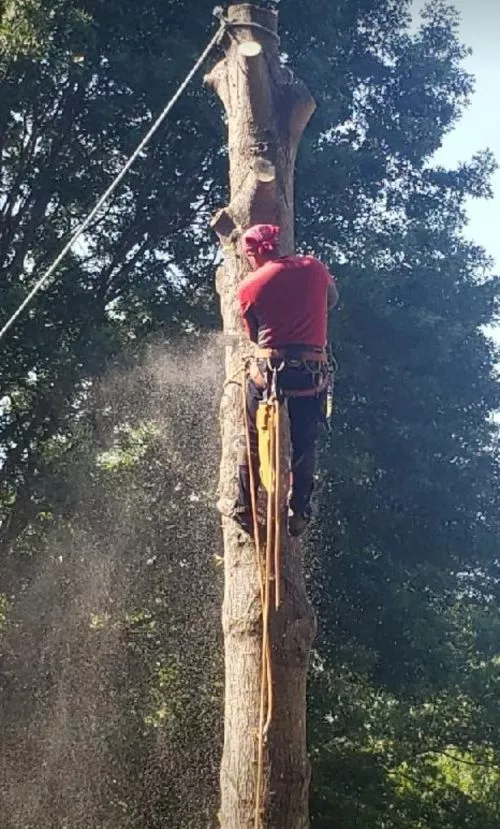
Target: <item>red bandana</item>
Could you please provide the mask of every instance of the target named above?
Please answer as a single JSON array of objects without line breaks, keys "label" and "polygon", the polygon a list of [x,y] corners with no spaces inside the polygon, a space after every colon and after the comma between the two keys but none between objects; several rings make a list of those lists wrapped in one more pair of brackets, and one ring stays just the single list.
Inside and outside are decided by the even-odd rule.
[{"label": "red bandana", "polygon": [[263,256],[277,249],[281,228],[277,226],[266,224],[260,224],[252,227],[243,234],[242,239],[242,246],[245,254],[251,254]]}]

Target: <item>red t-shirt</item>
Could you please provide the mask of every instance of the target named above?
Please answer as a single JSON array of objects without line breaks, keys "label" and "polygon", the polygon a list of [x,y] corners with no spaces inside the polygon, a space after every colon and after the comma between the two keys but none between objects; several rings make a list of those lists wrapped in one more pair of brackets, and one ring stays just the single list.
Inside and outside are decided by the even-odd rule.
[{"label": "red t-shirt", "polygon": [[238,295],[241,311],[247,332],[252,339],[252,331],[258,330],[258,344],[262,347],[277,348],[289,345],[304,345],[323,348],[327,341],[328,285],[334,280],[326,267],[312,256],[290,256],[269,261],[246,277],[240,285]]}]

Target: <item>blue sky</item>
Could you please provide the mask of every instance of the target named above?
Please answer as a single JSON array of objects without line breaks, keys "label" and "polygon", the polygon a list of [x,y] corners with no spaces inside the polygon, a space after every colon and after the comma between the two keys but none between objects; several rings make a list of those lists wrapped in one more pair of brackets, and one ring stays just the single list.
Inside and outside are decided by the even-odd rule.
[{"label": "blue sky", "polygon": [[[491,148],[500,162],[500,0],[453,0],[453,4],[461,16],[461,40],[473,49],[473,55],[466,60],[466,69],[476,77],[476,89],[470,106],[454,131],[448,135],[436,159],[447,165],[466,159],[479,149]],[[500,169],[494,175],[493,183],[495,194],[494,200],[471,200],[469,204],[470,227],[469,234],[477,242],[486,248],[495,260],[496,271],[500,271]]]},{"label": "blue sky", "polygon": [[[436,156],[436,161],[448,166],[467,160],[478,150],[490,148],[500,163],[500,0],[451,0],[451,4],[458,10],[461,16],[460,31],[461,41],[473,49],[473,54],[465,60],[465,68],[475,76],[475,91],[470,104],[456,128],[445,139],[442,147]],[[468,210],[470,222],[465,235],[485,248],[494,260],[494,271],[500,274],[500,169],[493,176],[494,199],[488,200],[469,199]],[[423,8],[424,2],[420,0],[416,0],[415,9]],[[500,340],[500,326],[495,333],[495,339]]]}]

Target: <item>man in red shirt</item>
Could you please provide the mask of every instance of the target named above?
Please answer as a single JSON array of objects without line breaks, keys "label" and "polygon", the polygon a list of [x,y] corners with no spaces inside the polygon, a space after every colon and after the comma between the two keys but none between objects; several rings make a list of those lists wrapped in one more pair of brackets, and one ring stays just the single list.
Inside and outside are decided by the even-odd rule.
[{"label": "man in red shirt", "polygon": [[[315,448],[319,425],[323,417],[323,404],[328,381],[328,368],[326,356],[328,311],[338,303],[338,293],[335,281],[325,266],[312,256],[278,256],[280,228],[272,225],[255,225],[243,235],[242,246],[253,270],[241,283],[238,296],[245,328],[251,340],[259,346],[259,357],[252,368],[247,387],[247,415],[249,426],[252,469],[257,491],[260,484],[256,419],[258,406],[266,391],[266,368],[285,366],[276,375],[280,392],[288,399],[292,450],[292,485],[290,498],[288,527],[291,535],[299,536],[310,521],[315,468]],[[245,444],[239,456],[239,490],[238,503],[233,516],[246,531],[252,531],[250,472]]]}]

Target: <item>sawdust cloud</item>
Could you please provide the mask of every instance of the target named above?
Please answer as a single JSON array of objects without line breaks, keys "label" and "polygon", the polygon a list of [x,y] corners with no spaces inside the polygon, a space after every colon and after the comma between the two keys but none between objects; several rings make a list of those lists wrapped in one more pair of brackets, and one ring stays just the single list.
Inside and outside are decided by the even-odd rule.
[{"label": "sawdust cloud", "polygon": [[218,412],[222,371],[220,363],[221,343],[214,337],[186,341],[176,347],[154,346],[139,367],[111,372],[96,390],[91,416],[82,423],[59,492],[61,514],[29,555],[17,550],[16,583],[6,630],[0,637],[0,829],[207,829],[215,825],[221,734],[222,661],[220,635],[222,572],[216,556],[222,552],[219,519],[214,509],[219,451]]}]

